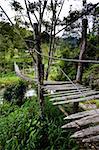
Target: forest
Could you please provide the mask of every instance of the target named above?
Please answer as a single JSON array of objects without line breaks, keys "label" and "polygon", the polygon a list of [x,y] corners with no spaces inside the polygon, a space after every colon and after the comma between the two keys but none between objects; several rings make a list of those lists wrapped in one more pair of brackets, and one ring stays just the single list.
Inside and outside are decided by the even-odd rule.
[{"label": "forest", "polygon": [[[69,2],[65,0],[23,0],[23,2],[16,0],[3,0],[0,4],[0,150],[99,150],[99,80],[99,2],[89,3],[85,0],[80,0],[81,9],[73,7],[77,0],[72,3],[72,5],[69,4],[69,10],[67,15],[61,16],[63,10]],[[13,13],[13,17],[11,17],[9,11],[4,7],[3,3],[8,4],[8,8]],[[92,132],[91,134],[87,134],[87,131]]]}]

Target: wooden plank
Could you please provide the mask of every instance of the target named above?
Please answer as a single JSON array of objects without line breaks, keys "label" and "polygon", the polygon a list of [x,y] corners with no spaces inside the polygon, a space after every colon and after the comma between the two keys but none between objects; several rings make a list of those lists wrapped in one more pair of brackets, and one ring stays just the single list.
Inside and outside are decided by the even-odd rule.
[{"label": "wooden plank", "polygon": [[95,136],[93,136],[88,138],[84,138],[82,141],[82,142],[87,143],[95,142],[99,142],[99,135]]},{"label": "wooden plank", "polygon": [[[63,100],[73,99],[82,97],[82,94],[78,94],[76,95],[63,96],[55,98],[50,99],[50,101],[54,101]],[[97,94],[99,94],[99,91],[90,91],[92,92],[87,92],[83,93],[84,96],[89,96]]]},{"label": "wooden plank", "polygon": [[[60,95],[63,94],[73,94],[71,93],[75,94],[73,93],[78,93],[80,92],[76,89],[77,90],[64,91],[55,92],[46,94],[43,95],[46,96],[56,96],[60,94]],[[83,89],[79,90],[82,92],[92,90],[89,88],[85,88]]]},{"label": "wooden plank", "polygon": [[63,85],[47,85],[42,88],[51,89],[59,88],[57,89],[61,88],[60,89],[64,87],[65,88],[67,88],[70,87],[68,88],[72,87],[77,88],[75,89],[83,87],[84,89],[84,86],[77,84],[76,83],[74,87],[72,84],[66,84],[68,85],[65,84]]},{"label": "wooden plank", "polygon": [[82,126],[84,126],[90,124],[99,123],[99,114],[98,113],[96,114],[82,118],[78,120],[73,121],[69,123],[62,126],[61,128],[78,128]]},{"label": "wooden plank", "polygon": [[[51,87],[45,88],[43,85],[42,88],[44,88],[48,90],[59,91],[63,91],[68,90],[66,91],[71,90],[76,90],[78,88],[71,86],[73,87],[64,87],[66,86],[62,87],[61,86],[55,87]],[[85,88],[81,86],[82,87],[78,87],[79,89],[80,90],[85,89]]]},{"label": "wooden plank", "polygon": [[96,110],[92,110],[81,112],[79,112],[75,114],[70,115],[64,118],[64,120],[67,119],[71,120],[72,119],[78,119],[84,117],[93,115],[97,113],[99,113],[99,109],[94,109]]},{"label": "wooden plank", "polygon": [[46,86],[47,85],[62,85],[67,84],[71,84],[70,81],[53,81],[49,80],[51,81],[44,81],[44,85]]},{"label": "wooden plank", "polygon": [[[73,92],[69,93],[71,92],[62,94],[57,95],[59,94],[55,95],[51,95],[50,97],[55,98],[55,97],[59,97],[62,96],[60,97],[67,96],[75,96],[80,94],[80,92],[78,90],[77,92]],[[89,90],[84,90],[82,91],[83,95],[84,93],[88,93],[89,91]],[[91,91],[89,92],[93,92],[93,90],[90,90]]]},{"label": "wooden plank", "polygon": [[96,135],[94,136],[99,135],[99,125],[93,127],[91,127],[84,129],[81,130],[74,133],[71,137],[72,138],[82,138],[93,135]]},{"label": "wooden plank", "polygon": [[[44,88],[51,88],[56,87],[54,88],[61,87],[72,87],[74,85],[70,84],[65,84],[59,85],[61,84],[56,85],[55,84],[51,85],[44,85]],[[76,87],[85,87],[79,84],[75,84]]]},{"label": "wooden plank", "polygon": [[61,105],[70,103],[79,102],[90,100],[95,99],[99,99],[99,94],[97,95],[95,95],[87,97],[75,99],[67,100],[56,102],[53,103],[53,105]]}]

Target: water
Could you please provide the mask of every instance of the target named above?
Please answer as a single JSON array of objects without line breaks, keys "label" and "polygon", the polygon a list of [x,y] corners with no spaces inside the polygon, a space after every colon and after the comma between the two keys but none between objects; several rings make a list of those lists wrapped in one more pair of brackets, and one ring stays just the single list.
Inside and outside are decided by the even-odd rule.
[{"label": "water", "polygon": [[1,89],[0,92],[0,104],[3,104],[3,97],[4,89]]},{"label": "water", "polygon": [[33,89],[29,89],[31,90],[27,90],[26,94],[25,92],[25,97],[28,97],[37,96],[36,91]]}]

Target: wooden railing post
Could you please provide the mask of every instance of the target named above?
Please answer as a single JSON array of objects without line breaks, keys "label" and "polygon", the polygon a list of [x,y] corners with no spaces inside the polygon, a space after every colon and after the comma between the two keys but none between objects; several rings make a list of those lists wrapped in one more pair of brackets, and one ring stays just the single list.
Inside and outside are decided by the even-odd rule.
[{"label": "wooden railing post", "polygon": [[[88,21],[86,18],[82,20],[82,38],[80,51],[79,60],[83,60],[85,55],[86,48],[87,42],[87,29]],[[81,83],[82,81],[83,67],[83,63],[79,62],[78,65],[77,74],[76,78],[76,82]],[[79,103],[77,102],[78,103],[74,103],[73,107],[73,111],[74,113],[77,112],[79,107]]]}]

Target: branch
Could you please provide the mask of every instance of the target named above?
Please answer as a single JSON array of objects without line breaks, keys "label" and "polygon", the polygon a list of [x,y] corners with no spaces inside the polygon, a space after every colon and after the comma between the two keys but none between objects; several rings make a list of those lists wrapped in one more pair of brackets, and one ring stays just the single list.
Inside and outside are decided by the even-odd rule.
[{"label": "branch", "polygon": [[55,35],[56,35],[65,29],[70,25],[76,21],[80,18],[84,16],[84,15],[88,15],[92,9],[93,10],[98,4],[99,6],[99,1],[96,5],[95,3],[92,8],[89,8],[91,9],[87,11],[89,12],[85,11],[87,12],[83,12],[76,18],[75,18],[64,27],[60,30],[58,32],[57,31]]},{"label": "branch", "polygon": [[[52,6],[53,15],[52,20],[51,30],[50,39],[50,43],[48,55],[49,56],[51,56],[52,46],[53,38],[52,34],[53,30],[54,18],[54,10]],[[46,77],[45,77],[47,81],[48,77],[50,65],[50,62],[51,58],[49,57],[48,58],[48,66],[46,72]],[[53,1],[51,0],[52,5],[53,5]]]},{"label": "branch", "polygon": [[11,24],[14,25],[13,23],[5,11],[0,4],[0,7],[3,12],[6,16]]},{"label": "branch", "polygon": [[32,52],[30,48],[29,47],[29,52],[31,56],[32,57],[35,64],[36,64],[36,60],[33,55],[33,50]]},{"label": "branch", "polygon": [[24,0],[27,12],[27,13],[31,26],[33,29],[34,31],[34,29],[31,19],[28,8],[26,0]]},{"label": "branch", "polygon": [[44,4],[42,14],[42,19],[44,14],[44,13],[48,0],[44,0]]},{"label": "branch", "polygon": [[59,16],[62,10],[65,0],[63,0],[63,2],[61,6],[60,10],[56,19],[55,24],[56,24],[59,18]]},{"label": "branch", "polygon": [[[33,13],[37,22],[39,23],[39,21],[33,9],[33,11],[32,11],[31,9],[31,13]],[[31,4],[29,0],[28,1],[28,3]]]},{"label": "branch", "polygon": [[38,23],[39,23],[39,21],[34,11],[33,13],[34,15]]}]

